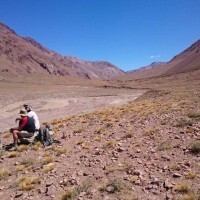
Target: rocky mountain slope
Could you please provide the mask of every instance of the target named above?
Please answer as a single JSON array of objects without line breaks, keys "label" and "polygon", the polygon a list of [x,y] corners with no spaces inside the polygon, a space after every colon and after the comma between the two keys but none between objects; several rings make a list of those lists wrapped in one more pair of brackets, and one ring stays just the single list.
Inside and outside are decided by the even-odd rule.
[{"label": "rocky mountain slope", "polygon": [[95,62],[81,60],[75,57],[63,56],[59,54],[44,47],[32,38],[26,37],[21,37],[18,35],[6,25],[0,22],[0,78],[7,77],[14,75],[21,76],[36,74],[53,75],[62,76],[83,78],[90,79],[106,79],[115,76],[124,74],[124,72],[115,66],[108,62],[103,61]]},{"label": "rocky mountain slope", "polygon": [[153,63],[149,65],[132,71],[126,75],[121,77],[124,79],[133,79],[148,78],[160,76],[167,76],[171,75],[185,72],[189,72],[200,69],[200,40],[199,40],[194,43],[188,48],[179,54],[173,57],[169,62],[165,63],[161,62],[155,63]]},{"label": "rocky mountain slope", "polygon": [[170,69],[164,74],[168,75],[185,72],[190,72],[195,70],[199,70],[200,68],[200,40],[199,40],[194,43],[188,48],[173,58],[168,64],[170,67],[171,65]]}]

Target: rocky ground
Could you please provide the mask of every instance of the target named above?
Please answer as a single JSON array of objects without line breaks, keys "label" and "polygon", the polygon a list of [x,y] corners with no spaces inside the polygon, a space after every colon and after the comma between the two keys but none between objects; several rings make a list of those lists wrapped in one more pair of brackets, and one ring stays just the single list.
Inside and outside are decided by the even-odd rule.
[{"label": "rocky ground", "polygon": [[[72,200],[73,199],[85,200],[89,199],[102,200],[159,200],[163,199],[186,200],[200,200],[200,131],[199,92],[196,96],[186,95],[184,90],[185,99],[175,91],[175,96],[171,92],[151,91],[134,101],[129,101],[122,105],[112,105],[112,107],[102,108],[90,112],[64,117],[51,121],[51,125],[55,133],[53,137],[61,142],[60,144],[54,144],[48,147],[42,148],[39,143],[32,145],[20,145],[17,152],[1,151],[0,177],[1,181],[0,194],[0,199],[39,199],[43,200],[52,199]],[[3,132],[4,143],[8,144],[13,141],[9,133]]]}]

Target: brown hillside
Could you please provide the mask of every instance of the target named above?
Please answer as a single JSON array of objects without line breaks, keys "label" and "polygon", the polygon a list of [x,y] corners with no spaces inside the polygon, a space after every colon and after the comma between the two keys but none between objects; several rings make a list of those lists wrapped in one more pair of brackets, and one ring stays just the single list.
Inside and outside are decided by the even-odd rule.
[{"label": "brown hillside", "polygon": [[75,58],[63,56],[44,47],[33,39],[27,37],[25,38],[21,37],[3,23],[0,23],[0,69],[1,73],[0,75],[0,79],[7,77],[7,78],[13,75],[20,76],[38,74],[63,76],[83,78],[90,79],[99,79],[112,77],[117,75],[124,74],[124,72],[113,65],[107,62],[95,62],[85,61]]},{"label": "brown hillside", "polygon": [[195,70],[200,69],[200,40],[199,40],[193,44],[188,48],[178,55],[173,58],[168,64],[168,65],[172,65],[174,66],[165,73],[166,75],[178,73],[186,72]]},{"label": "brown hillside", "polygon": [[199,40],[193,44],[188,48],[179,54],[175,56],[172,60],[167,63],[153,63],[147,66],[137,69],[132,72],[122,76],[118,77],[118,79],[126,80],[139,79],[149,78],[161,76],[167,76],[179,73],[188,72],[189,72],[200,69],[200,40]]}]

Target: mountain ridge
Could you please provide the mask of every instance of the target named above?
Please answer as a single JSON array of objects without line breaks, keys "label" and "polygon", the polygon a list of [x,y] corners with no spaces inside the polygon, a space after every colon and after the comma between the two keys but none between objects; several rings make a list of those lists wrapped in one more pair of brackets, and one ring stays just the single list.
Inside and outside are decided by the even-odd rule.
[{"label": "mountain ridge", "polygon": [[68,56],[64,56],[45,47],[34,39],[29,37],[22,37],[18,35],[11,29],[6,25],[0,22],[0,69],[1,73],[0,77],[1,79],[7,75],[21,76],[35,74],[47,74],[59,76],[73,77],[87,79],[106,79],[111,77],[120,75],[125,74],[125,72],[112,64],[106,61],[95,61],[97,62],[89,61],[85,61],[77,58],[73,59]]},{"label": "mountain ridge", "polygon": [[170,61],[166,62],[154,62],[149,65],[141,67],[135,70],[129,71],[128,75],[119,76],[123,79],[138,79],[151,78],[161,76],[169,76],[180,73],[185,73],[190,72],[196,70],[200,70],[200,40],[198,40],[192,44],[187,48],[178,54],[173,57]]}]

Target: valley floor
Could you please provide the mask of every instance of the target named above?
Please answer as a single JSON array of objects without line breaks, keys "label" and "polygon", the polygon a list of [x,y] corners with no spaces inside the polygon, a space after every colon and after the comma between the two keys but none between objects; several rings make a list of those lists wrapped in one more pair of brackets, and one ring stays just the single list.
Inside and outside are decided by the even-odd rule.
[{"label": "valley floor", "polygon": [[121,88],[110,88],[87,86],[79,86],[57,85],[40,85],[29,83],[15,83],[7,82],[0,86],[0,107],[1,111],[0,116],[0,130],[2,131],[7,130],[11,127],[16,125],[14,121],[17,116],[18,116],[19,110],[23,108],[22,104],[27,103],[31,105],[33,110],[37,113],[41,122],[48,121],[59,118],[74,115],[93,111],[103,107],[115,106],[126,103],[135,99],[143,94],[147,90],[141,90]]},{"label": "valley floor", "polygon": [[[5,200],[9,199],[36,199],[47,200],[51,199],[70,200],[161,200],[200,200],[200,105],[199,76],[193,76],[193,81],[177,77],[166,77],[168,78],[139,82],[130,81],[122,82],[109,81],[106,87],[69,87],[55,86],[50,93],[47,86],[43,86],[43,91],[47,91],[45,98],[41,89],[36,92],[29,91],[29,98],[24,94],[18,99],[19,103],[15,103],[14,94],[10,96],[9,90],[0,90],[5,96],[1,100],[1,107],[5,108],[5,113],[17,112],[22,102],[29,101],[42,117],[42,110],[51,113],[51,109],[58,113],[59,118],[52,120],[51,125],[55,133],[53,137],[61,142],[42,149],[40,142],[33,145],[20,145],[17,151],[1,151],[0,158],[0,198]],[[12,138],[8,132],[2,134],[5,145],[12,142]],[[137,100],[133,89],[125,89],[124,85],[134,88],[140,88]],[[81,111],[72,115],[66,112],[71,108]],[[95,105],[82,110],[86,103]],[[151,88],[147,92],[140,96],[147,87]],[[53,99],[60,104],[55,106]],[[172,78],[177,83],[172,85]],[[34,105],[35,99],[40,103]],[[11,102],[12,108],[7,107]],[[67,109],[62,113],[62,108]],[[66,114],[61,118],[60,114]],[[75,96],[74,90],[78,91]]]}]

